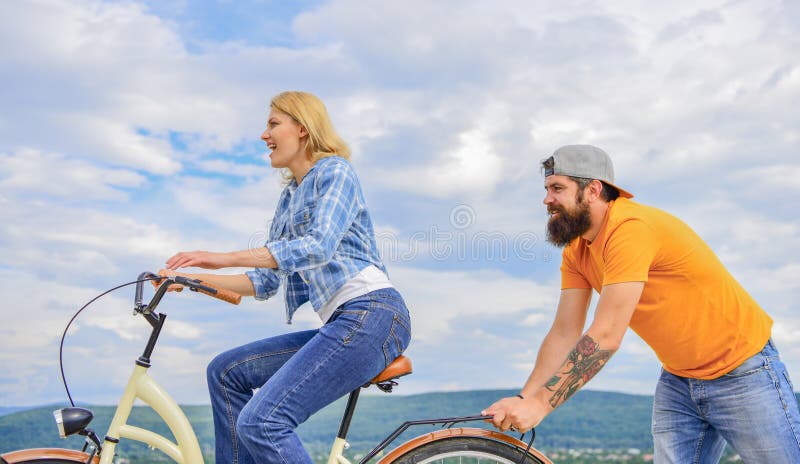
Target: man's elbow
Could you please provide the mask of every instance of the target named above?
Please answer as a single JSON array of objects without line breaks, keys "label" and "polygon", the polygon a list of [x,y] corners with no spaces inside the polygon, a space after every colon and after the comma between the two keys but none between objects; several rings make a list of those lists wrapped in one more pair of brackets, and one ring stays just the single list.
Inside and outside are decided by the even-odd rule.
[{"label": "man's elbow", "polygon": [[593,328],[594,330],[590,329],[587,333],[598,345],[599,349],[611,351],[616,351],[620,348],[624,335],[625,331],[613,330],[608,330]]},{"label": "man's elbow", "polygon": [[621,345],[622,339],[620,338],[610,338],[605,341],[605,345],[603,348],[609,351],[613,351],[614,352],[618,351]]}]

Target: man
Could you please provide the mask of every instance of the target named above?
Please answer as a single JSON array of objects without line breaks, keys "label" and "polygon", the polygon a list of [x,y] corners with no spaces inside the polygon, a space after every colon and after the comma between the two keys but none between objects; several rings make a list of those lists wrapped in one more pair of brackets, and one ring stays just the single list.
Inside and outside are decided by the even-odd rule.
[{"label": "man", "polygon": [[[484,411],[498,429],[528,431],[581,388],[611,359],[630,325],[654,351],[664,366],[654,395],[653,430],[656,463],[717,463],[727,441],[746,463],[800,464],[800,412],[787,372],[770,337],[772,321],[725,268],[708,246],[682,221],[658,209],[636,203],[629,192],[615,185],[612,161],[602,149],[584,144],[561,147],[543,162],[546,194],[544,202],[550,215],[547,228],[549,242],[564,248],[561,267],[562,290],[554,321],[539,350],[535,368],[518,396],[499,400]],[[593,321],[583,332],[592,289],[600,294]]]}]

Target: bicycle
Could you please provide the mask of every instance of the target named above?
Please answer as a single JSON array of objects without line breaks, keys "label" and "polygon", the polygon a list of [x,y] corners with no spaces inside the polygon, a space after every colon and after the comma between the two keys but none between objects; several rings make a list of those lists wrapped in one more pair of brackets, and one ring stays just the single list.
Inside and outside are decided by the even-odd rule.
[{"label": "bicycle", "polygon": [[[61,373],[71,406],[53,412],[62,438],[75,434],[86,437],[81,451],[57,448],[39,448],[13,451],[0,455],[3,464],[113,464],[117,444],[123,439],[139,441],[159,450],[178,464],[200,464],[204,462],[198,441],[190,423],[178,404],[147,373],[155,346],[166,319],[166,314],[157,312],[156,308],[171,285],[177,291],[187,288],[237,305],[242,296],[202,281],[181,276],[165,277],[143,271],[136,281],[121,285],[96,297],[79,310],[68,324],[67,329],[83,309],[105,294],[127,285],[136,284],[134,300],[134,316],[141,315],[152,327],[150,336],[142,354],[135,362],[133,370],[119,402],[107,432],[101,442],[98,435],[88,427],[93,417],[91,410],[75,406],[68,388],[62,365]],[[492,462],[500,464],[530,463],[535,464],[553,464],[546,456],[532,446],[535,435],[534,430],[528,443],[496,431],[470,427],[453,427],[457,424],[488,419],[492,416],[459,417],[428,419],[404,422],[360,460],[358,464],[364,464],[378,456],[407,429],[416,425],[441,425],[442,429],[420,435],[399,445],[378,460],[378,464],[403,464]],[[390,393],[400,377],[412,373],[411,360],[401,355],[383,371],[364,386],[350,393],[337,435],[331,448],[327,464],[351,464],[343,453],[348,446],[346,440],[361,389],[374,385],[382,391]],[[136,398],[151,407],[165,422],[175,438],[175,442],[154,432],[128,424],[128,418]],[[149,302],[143,303],[143,286],[146,281],[154,281],[158,286]]]}]

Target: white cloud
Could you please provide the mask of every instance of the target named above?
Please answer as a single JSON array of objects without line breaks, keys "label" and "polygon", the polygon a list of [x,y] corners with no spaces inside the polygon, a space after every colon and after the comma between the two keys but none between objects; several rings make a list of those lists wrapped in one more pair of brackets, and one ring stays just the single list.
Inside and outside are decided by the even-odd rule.
[{"label": "white cloud", "polygon": [[558,288],[552,285],[543,285],[528,279],[517,278],[495,271],[466,272],[460,271],[432,271],[406,267],[394,266],[389,271],[392,279],[403,294],[413,318],[415,340],[434,343],[445,338],[454,336],[450,327],[458,319],[475,315],[492,315],[498,317],[524,310],[539,309],[553,309],[558,295]]},{"label": "white cloud", "polygon": [[[706,198],[688,202],[680,201],[668,208],[674,214],[681,218],[695,230],[715,251],[726,265],[736,272],[759,271],[765,269],[792,263],[795,259],[785,253],[787,249],[800,249],[800,225],[795,217],[788,218],[774,217],[762,208],[746,205],[728,192],[718,194],[710,194]],[[755,206],[763,205],[761,201],[756,201]]]},{"label": "white cloud", "polygon": [[213,160],[198,161],[197,166],[204,171],[210,173],[215,174],[232,175],[247,178],[255,176],[259,172],[263,171],[267,169],[265,165],[259,165],[233,162],[217,159]]},{"label": "white cloud", "polygon": [[0,154],[0,169],[3,173],[0,178],[0,186],[4,191],[21,193],[27,196],[53,195],[69,199],[125,200],[128,196],[124,189],[132,189],[143,186],[145,178],[134,171],[123,169],[108,169],[83,160],[70,159],[63,155],[51,153],[43,153],[37,150],[22,148],[11,154]]},{"label": "white cloud", "polygon": [[185,216],[192,216],[200,220],[213,224],[216,231],[225,231],[231,238],[240,237],[235,243],[232,238],[225,241],[237,249],[260,246],[265,242],[268,223],[272,220],[274,209],[280,194],[281,186],[280,177],[274,172],[268,173],[266,168],[259,168],[260,175],[249,178],[244,182],[231,186],[224,181],[198,177],[187,177],[174,180],[170,190],[175,199],[176,205]]},{"label": "white cloud", "polygon": [[553,316],[538,312],[536,312],[528,315],[521,323],[522,325],[529,326],[540,326],[540,325],[552,322],[552,317]]},{"label": "white cloud", "polygon": [[124,120],[125,116],[100,115],[70,114],[70,115],[53,115],[51,123],[81,142],[73,148],[77,151],[85,151],[92,157],[100,161],[109,161],[163,175],[173,174],[179,171],[181,164],[173,159],[176,155],[170,146],[169,142],[162,137],[145,136],[137,132],[136,121]]},{"label": "white cloud", "polygon": [[[190,53],[170,22],[148,13],[142,6],[132,2],[75,1],[54,3],[36,0],[22,5],[6,4],[2,6],[2,27],[7,42],[16,44],[4,50],[4,74],[15,91],[6,98],[0,133],[3,148],[10,149],[25,146],[47,152],[66,153],[112,165],[124,166],[163,175],[173,174],[181,170],[184,160],[214,151],[229,151],[243,140],[257,140],[265,119],[270,95],[296,81],[293,74],[280,76],[280,70],[302,65],[312,70],[342,66],[337,51],[323,47],[308,51],[279,48],[250,48],[234,43],[207,43],[201,53]],[[31,31],[48,30],[47,40]]]},{"label": "white cloud", "polygon": [[[124,116],[138,112],[137,100],[156,101],[135,96],[139,78],[144,76],[157,87],[154,77],[158,66],[182,55],[180,40],[157,18],[147,15],[134,3],[70,2],[29,2],[25,4],[7,4],[3,6],[3,27],[9,43],[16,43],[15,47],[6,47],[4,72],[11,81],[19,84],[17,93],[7,100],[7,109],[16,113],[15,119],[7,118],[0,128],[6,146],[31,146],[30,142],[37,139],[40,145],[33,147],[56,152],[76,151],[85,156],[112,164],[117,163],[161,173],[175,172],[180,165],[173,161],[169,144],[164,141],[140,135],[136,130],[150,127],[144,118]],[[31,76],[58,76],[57,81],[39,77]],[[157,59],[149,55],[157,49]],[[32,32],[46,30],[47,35]],[[147,68],[155,71],[148,76]],[[42,137],[43,127],[47,133]]]},{"label": "white cloud", "polygon": [[7,222],[0,245],[5,265],[42,275],[58,276],[61,281],[85,280],[87,276],[108,276],[117,272],[125,261],[128,266],[149,266],[162,262],[178,248],[179,240],[177,236],[153,223],[147,223],[126,215],[107,212],[96,209],[85,209],[64,204],[53,204],[40,201],[26,201],[21,199],[17,202],[0,203],[0,210]]},{"label": "white cloud", "polygon": [[796,191],[800,190],[800,164],[781,163],[752,168],[745,171],[741,171],[735,172],[730,175],[730,180],[741,186],[752,196],[769,189],[779,189],[792,191]]},{"label": "white cloud", "polygon": [[[14,377],[0,381],[3,404],[23,404],[52,399],[60,387],[25,380],[51,377],[53,342],[69,310],[103,284],[126,279],[131,269],[152,268],[180,249],[242,249],[262,237],[280,191],[280,180],[254,158],[270,95],[289,88],[308,89],[323,97],[340,132],[354,146],[354,163],[382,220],[375,226],[398,245],[396,255],[416,258],[387,262],[391,276],[406,297],[414,317],[417,372],[402,391],[519,385],[526,378],[558,294],[556,261],[540,240],[535,245],[536,261],[434,259],[435,245],[429,240],[411,244],[412,234],[439,226],[472,240],[479,231],[511,239],[529,231],[541,236],[544,220],[539,160],[563,143],[595,143],[615,158],[618,181],[644,201],[676,213],[702,234],[745,286],[775,318],[775,336],[792,371],[800,370],[800,350],[793,320],[800,247],[796,214],[787,198],[797,189],[800,68],[795,62],[800,11],[792,2],[753,3],[718,0],[645,3],[633,0],[483,3],[412,2],[400,4],[335,1],[309,8],[295,18],[278,18],[293,27],[281,46],[219,40],[187,40],[180,2],[167,7],[177,14],[167,21],[136,2],[42,1],[0,3],[0,39],[15,46],[0,49],[4,107],[0,114],[0,213],[4,219],[0,243],[7,293],[17,295],[8,304],[27,313],[4,331],[3,360],[24,359]],[[226,318],[172,319],[162,376],[166,385],[191,388],[185,380],[216,352],[249,337],[316,326],[315,314],[302,310],[293,327],[283,327],[282,301],[246,305]],[[607,375],[599,377],[591,387],[648,392],[654,360],[645,345],[628,336]],[[136,351],[138,329],[127,330],[125,320],[91,316],[79,321],[76,334],[92,328],[97,349]],[[475,216],[466,229],[456,229],[446,221],[456,205],[469,205]],[[78,388],[112,402],[116,396],[86,382]],[[128,374],[109,359],[93,367]],[[89,347],[75,343],[70,348],[76,356],[91,356]],[[128,303],[112,298],[107,307],[125,312]],[[214,339],[214,333],[235,333],[242,340]],[[187,369],[183,379],[169,373],[183,364]],[[192,401],[204,401],[203,388],[190,394]]]},{"label": "white cloud", "polygon": [[[0,392],[4,404],[34,404],[60,398],[62,390],[58,376],[58,344],[63,330],[73,313],[85,302],[98,293],[95,289],[65,285],[60,283],[41,279],[32,274],[18,271],[0,270],[0,287],[5,295],[4,314],[8,321],[0,329],[0,357],[4,366],[9,366],[2,378]],[[81,330],[83,326],[98,318],[105,311],[94,312],[87,310],[86,318],[73,325],[72,336],[84,337],[88,334]],[[108,311],[120,311],[119,300],[113,299],[91,309],[96,311],[100,305]],[[67,344],[67,351],[75,347]],[[119,314],[130,314],[126,310]]]},{"label": "white cloud", "polygon": [[472,129],[459,134],[457,146],[445,153],[437,160],[427,166],[405,170],[392,175],[389,170],[377,173],[389,185],[393,185],[403,190],[418,191],[422,190],[428,195],[436,197],[449,197],[468,192],[470,194],[491,192],[502,179],[505,164],[503,158],[498,156],[491,142],[489,134],[477,129]]}]

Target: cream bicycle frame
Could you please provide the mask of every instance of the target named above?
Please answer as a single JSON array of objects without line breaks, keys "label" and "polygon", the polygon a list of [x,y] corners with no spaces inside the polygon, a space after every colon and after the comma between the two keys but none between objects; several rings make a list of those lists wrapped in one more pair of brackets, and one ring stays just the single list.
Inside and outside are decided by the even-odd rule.
[{"label": "cream bicycle frame", "polygon": [[[147,373],[148,368],[137,364],[134,369],[120,400],[108,431],[100,459],[100,464],[112,464],[115,452],[116,442],[107,440],[109,437],[117,440],[125,438],[142,442],[165,453],[178,464],[195,464],[204,462],[198,441],[189,421],[178,405],[163,388],[158,385]],[[137,397],[149,406],[164,420],[176,438],[177,444],[154,432],[127,424],[128,418]],[[328,460],[328,464],[352,464],[342,455],[347,446],[346,439],[335,438]]]},{"label": "cream bicycle frame", "polygon": [[[178,405],[161,386],[156,383],[147,373],[147,367],[136,364],[118,405],[107,434],[101,455],[100,464],[112,464],[115,453],[116,441],[123,438],[135,440],[146,444],[163,452],[179,464],[198,464],[204,462],[198,441],[189,421]],[[166,423],[176,439],[177,443],[149,430],[127,424],[128,417],[137,398],[152,408]]]},{"label": "cream bicycle frame", "polygon": [[343,452],[347,445],[345,440],[337,437],[334,441],[327,463],[330,464],[350,464],[352,463],[343,456]]},{"label": "cream bicycle frame", "polygon": [[[169,279],[162,283],[149,304],[144,305],[141,298],[143,281],[157,276],[151,273],[142,273],[138,279],[135,301],[135,311],[144,315],[153,328],[147,347],[135,364],[131,375],[121,397],[102,445],[95,433],[85,428],[93,416],[90,411],[83,410],[78,418],[79,422],[72,421],[68,434],[83,432],[92,448],[91,454],[81,451],[53,448],[39,448],[13,451],[0,456],[3,463],[64,462],[79,464],[113,464],[117,443],[122,439],[138,441],[162,452],[178,464],[202,464],[204,460],[196,435],[186,415],[168,393],[148,375],[149,360],[166,316],[152,312],[173,281]],[[363,463],[382,456],[378,464],[390,464],[410,451],[432,442],[453,436],[478,438],[507,443],[520,450],[525,449],[525,443],[499,432],[466,428],[449,428],[455,423],[486,419],[487,415],[460,418],[447,418],[405,422],[358,462]],[[128,424],[129,416],[137,398],[152,408],[157,415],[163,419],[175,438],[175,442],[152,431]],[[360,387],[351,392],[338,434],[333,443],[327,464],[352,464],[343,454],[347,447],[346,436],[355,409]],[[411,373],[410,360],[401,356],[380,375],[370,381],[390,393],[394,378]],[[385,455],[386,447],[411,425],[449,424],[448,428],[432,433],[427,433],[404,443]],[[180,285],[195,285],[202,291],[209,289],[200,281],[186,280]],[[549,460],[531,447],[532,439],[527,448],[542,462],[552,464]],[[238,303],[238,299],[234,300],[228,296],[226,301]],[[79,409],[73,407],[60,410]]]}]

